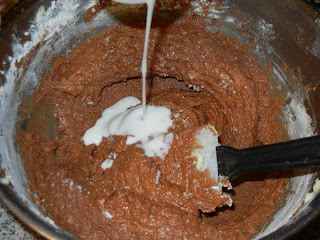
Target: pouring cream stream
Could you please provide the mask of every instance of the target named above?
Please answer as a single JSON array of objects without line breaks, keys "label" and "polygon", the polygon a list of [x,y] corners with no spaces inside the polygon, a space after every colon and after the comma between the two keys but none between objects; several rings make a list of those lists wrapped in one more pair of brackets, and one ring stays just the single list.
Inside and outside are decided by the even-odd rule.
[{"label": "pouring cream stream", "polygon": [[[168,133],[168,131],[172,126],[171,112],[168,108],[161,106],[146,105],[146,85],[147,63],[147,51],[152,18],[155,0],[115,0],[118,2],[128,4],[140,4],[147,3],[148,8],[143,57],[142,62],[141,69],[143,81],[142,85],[142,105],[138,105],[141,103],[139,99],[129,96],[120,100],[112,106],[108,108],[102,113],[102,117],[98,119],[94,126],[87,130],[83,137],[83,140],[86,145],[94,144],[99,145],[103,137],[108,137],[112,135],[129,135],[126,144],[131,145],[129,144],[139,143],[137,146],[144,149],[146,155],[149,157],[157,156],[163,159],[170,149],[173,138],[173,133]],[[111,167],[112,163],[107,166]],[[109,161],[111,159],[105,159]]]},{"label": "pouring cream stream", "polygon": [[142,118],[145,119],[146,115],[146,84],[147,64],[147,54],[149,38],[150,30],[151,26],[152,18],[155,2],[155,0],[113,0],[120,3],[129,4],[142,4],[146,3],[148,7],[147,12],[147,18],[145,36],[144,49],[142,62],[141,69],[143,81],[142,88],[142,98],[143,114]]}]

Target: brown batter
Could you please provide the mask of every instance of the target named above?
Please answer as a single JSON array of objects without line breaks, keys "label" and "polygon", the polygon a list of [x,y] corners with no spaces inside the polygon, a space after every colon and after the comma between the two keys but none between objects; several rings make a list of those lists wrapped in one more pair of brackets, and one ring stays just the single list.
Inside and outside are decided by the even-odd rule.
[{"label": "brown batter", "polygon": [[[202,20],[188,16],[178,23],[152,29],[148,60],[149,71],[147,100],[149,104],[166,106],[171,110],[174,121],[173,131],[184,134],[176,134],[171,148],[164,161],[157,157],[148,159],[141,148],[125,144],[126,136],[113,136],[103,140],[99,146],[85,146],[82,137],[87,129],[93,126],[103,110],[126,96],[141,96],[141,77],[140,69],[144,38],[144,29],[125,26],[119,26],[96,37],[75,48],[67,58],[56,59],[51,70],[33,98],[31,118],[23,123],[19,141],[29,179],[30,190],[43,212],[53,219],[60,226],[76,236],[85,239],[247,239],[257,234],[280,205],[287,182],[287,178],[278,178],[275,173],[242,176],[232,183],[234,188],[231,192],[234,207],[214,208],[225,202],[211,204],[217,200],[203,190],[213,182],[189,167],[192,165],[181,149],[188,145],[192,130],[204,124],[212,124],[218,131],[220,144],[243,148],[280,141],[279,134],[281,127],[275,117],[280,109],[281,97],[269,96],[269,78],[249,49],[232,38],[205,31]],[[102,170],[101,163],[110,156],[117,156],[110,169]],[[157,170],[161,171],[160,180],[156,182]]]}]

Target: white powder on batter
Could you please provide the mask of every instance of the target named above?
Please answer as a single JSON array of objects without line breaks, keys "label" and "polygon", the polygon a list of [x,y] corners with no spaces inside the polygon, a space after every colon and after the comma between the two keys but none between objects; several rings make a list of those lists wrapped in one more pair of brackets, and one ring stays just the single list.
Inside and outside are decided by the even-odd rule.
[{"label": "white powder on batter", "polygon": [[[298,97],[296,96],[291,96],[291,95],[287,98],[291,99],[289,103],[283,107],[283,113],[285,117],[286,115],[286,126],[288,131],[288,135],[289,135],[291,139],[295,139],[304,137],[308,137],[313,136],[315,131],[313,127],[312,126],[312,120],[307,111],[303,103],[302,99],[298,99]],[[301,129],[305,129],[302,132]]]}]

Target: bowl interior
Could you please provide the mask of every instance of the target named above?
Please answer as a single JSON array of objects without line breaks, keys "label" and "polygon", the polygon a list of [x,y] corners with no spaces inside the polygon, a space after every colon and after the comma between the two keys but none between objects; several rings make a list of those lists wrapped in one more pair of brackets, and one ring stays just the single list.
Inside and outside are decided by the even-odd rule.
[{"label": "bowl interior", "polygon": [[[14,213],[33,228],[48,238],[65,239],[72,239],[73,237],[56,226],[52,220],[46,217],[39,211],[38,207],[31,199],[26,190],[28,183],[16,142],[17,128],[21,119],[19,117],[19,106],[32,95],[39,85],[42,75],[48,72],[51,66],[50,59],[57,55],[67,56],[72,48],[87,38],[95,35],[104,30],[112,27],[129,16],[143,19],[145,15],[145,8],[119,7],[119,5],[110,5],[102,9],[92,8],[97,3],[90,1],[64,0],[46,1],[21,3],[16,9],[9,12],[3,22],[3,29],[0,36],[0,56],[1,60],[0,83],[1,87],[0,96],[0,151],[1,179],[0,190],[2,199]],[[315,135],[319,131],[320,109],[320,95],[317,81],[320,77],[320,20],[319,15],[307,5],[299,1],[282,2],[276,1],[230,1],[216,2],[209,15],[203,16],[202,7],[207,1],[194,1],[189,4],[196,9],[200,17],[204,17],[207,23],[206,30],[214,32],[218,31],[236,38],[250,48],[265,69],[270,69],[269,74],[273,83],[270,87],[271,94],[285,92],[285,103],[282,108],[282,114],[278,116],[286,125],[289,137],[293,139]],[[314,169],[302,169],[295,172],[288,185],[284,206],[277,211],[272,218],[255,238],[261,238],[273,236],[286,236],[291,233],[306,220],[310,219],[320,210],[315,201],[320,199],[320,194],[316,193],[313,199],[302,207],[306,194],[311,190],[315,180],[319,176]],[[158,18],[165,18],[169,21],[179,21],[180,15],[189,13],[179,11],[169,17],[167,13],[159,10],[155,12],[155,23]],[[255,41],[255,45],[249,45],[251,40]],[[305,91],[308,85],[312,91]]]}]

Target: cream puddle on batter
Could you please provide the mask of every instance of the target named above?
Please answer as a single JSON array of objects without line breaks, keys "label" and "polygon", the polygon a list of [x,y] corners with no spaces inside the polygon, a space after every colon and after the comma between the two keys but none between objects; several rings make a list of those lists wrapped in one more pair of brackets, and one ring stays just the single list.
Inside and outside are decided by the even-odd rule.
[{"label": "cream puddle on batter", "polygon": [[141,147],[144,151],[146,156],[151,157],[157,156],[164,159],[170,148],[173,138],[173,133],[168,133],[168,129],[172,127],[171,112],[168,108],[160,106],[147,105],[146,117],[142,118],[143,112],[142,106],[140,105],[141,101],[134,97],[127,97],[122,99],[110,107],[105,110],[92,128],[88,129],[83,137],[83,140],[86,145],[94,144],[99,145],[104,137],[106,138],[113,135],[118,135],[127,136],[126,144],[130,145],[138,143],[137,147]]}]

